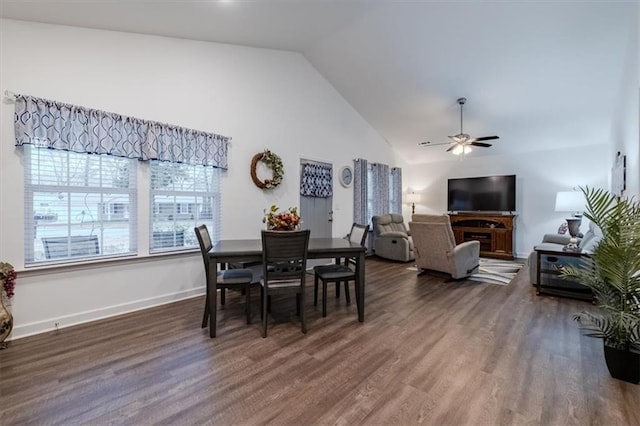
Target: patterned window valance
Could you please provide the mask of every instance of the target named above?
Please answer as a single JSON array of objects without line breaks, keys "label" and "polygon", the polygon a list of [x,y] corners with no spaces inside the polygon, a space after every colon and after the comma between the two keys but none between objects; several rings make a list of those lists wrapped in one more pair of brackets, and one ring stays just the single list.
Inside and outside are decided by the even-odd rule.
[{"label": "patterned window valance", "polygon": [[157,160],[196,165],[204,165],[227,169],[228,137],[189,129],[171,125],[63,103],[24,95],[16,95],[14,120],[16,141],[16,146],[31,144],[41,147],[85,153],[104,154],[137,159],[142,161]]},{"label": "patterned window valance", "polygon": [[326,198],[332,196],[332,178],[331,167],[323,165],[307,163],[303,165],[302,176],[300,186],[300,195],[318,198]]}]

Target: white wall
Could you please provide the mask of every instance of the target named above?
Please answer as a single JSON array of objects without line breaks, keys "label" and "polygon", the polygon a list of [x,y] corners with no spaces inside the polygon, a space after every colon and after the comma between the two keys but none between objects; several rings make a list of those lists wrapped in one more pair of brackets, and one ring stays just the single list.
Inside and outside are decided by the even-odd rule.
[{"label": "white wall", "polygon": [[[222,180],[223,199],[222,218],[223,238],[255,238],[262,227],[263,209],[273,204],[285,207],[299,204],[298,188],[299,158],[304,157],[334,163],[334,171],[360,157],[393,165],[394,154],[388,145],[302,56],[296,53],[150,36],[5,20],[0,20],[0,91],[5,90],[226,135],[233,137],[229,158],[229,169]],[[123,263],[70,271],[20,272],[12,307],[15,323],[13,338],[52,329],[56,323],[63,327],[71,324],[203,293],[203,274],[199,253],[187,257]],[[1,138],[0,155],[0,258],[23,270],[23,171],[19,151],[13,147],[13,104],[3,101],[0,105]],[[285,167],[285,181],[273,191],[263,191],[254,186],[249,175],[250,157],[268,147],[282,157]],[[345,235],[352,221],[352,188],[347,189],[335,184],[333,235]],[[146,214],[148,202],[139,200],[142,217]]]},{"label": "white wall", "polygon": [[638,28],[640,24],[640,5],[635,4],[639,25],[635,26],[631,32],[628,43],[626,61],[624,72],[621,78],[617,104],[614,113],[611,132],[611,144],[608,163],[612,166],[618,152],[626,156],[627,164],[626,170],[627,196],[636,196],[640,195],[640,82],[640,68],[638,63],[640,44],[638,38]]},{"label": "white wall", "polygon": [[[548,151],[533,151],[520,156],[485,156],[479,157],[467,156],[462,162],[452,157],[452,161],[409,166],[403,171],[406,178],[403,185],[421,195],[421,202],[416,205],[416,213],[430,213],[441,214],[447,212],[447,179],[452,178],[516,174],[516,203],[517,213],[514,251],[517,257],[527,257],[534,245],[540,243],[545,233],[555,233],[567,214],[554,211],[556,192],[570,190],[576,186],[606,187],[610,166],[603,158],[608,158],[609,148],[607,144],[596,144],[578,149],[567,149]],[[410,210],[405,210],[405,218],[410,219]],[[586,232],[586,226],[584,222],[581,229]]]}]

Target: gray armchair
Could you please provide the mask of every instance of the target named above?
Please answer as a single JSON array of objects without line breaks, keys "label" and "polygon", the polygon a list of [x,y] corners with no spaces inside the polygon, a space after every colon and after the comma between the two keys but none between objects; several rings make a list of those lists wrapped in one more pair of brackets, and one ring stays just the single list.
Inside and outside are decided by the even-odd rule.
[{"label": "gray armchair", "polygon": [[397,214],[385,214],[378,216],[373,216],[372,220],[373,224],[373,249],[376,255],[388,259],[405,262],[411,261],[415,259],[413,241],[407,228],[404,223],[403,215]]},{"label": "gray armchair", "polygon": [[480,243],[476,241],[469,241],[456,245],[455,239],[449,217],[445,215],[413,215],[413,221],[408,224],[415,242],[416,266],[420,269],[426,269],[449,273],[453,279],[464,278],[477,271],[479,264]]}]

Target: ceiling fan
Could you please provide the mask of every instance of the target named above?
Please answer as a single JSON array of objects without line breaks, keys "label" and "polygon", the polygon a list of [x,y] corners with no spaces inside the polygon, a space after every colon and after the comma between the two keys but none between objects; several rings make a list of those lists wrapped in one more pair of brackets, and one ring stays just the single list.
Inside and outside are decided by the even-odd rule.
[{"label": "ceiling fan", "polygon": [[418,146],[452,145],[447,149],[447,153],[451,151],[454,155],[466,154],[472,151],[471,146],[490,147],[493,145],[481,141],[500,139],[496,136],[472,137],[468,134],[464,133],[463,128],[463,107],[466,102],[466,98],[463,97],[456,100],[460,106],[460,133],[448,137],[452,139],[452,142],[434,143],[430,141],[420,142],[419,141]]}]

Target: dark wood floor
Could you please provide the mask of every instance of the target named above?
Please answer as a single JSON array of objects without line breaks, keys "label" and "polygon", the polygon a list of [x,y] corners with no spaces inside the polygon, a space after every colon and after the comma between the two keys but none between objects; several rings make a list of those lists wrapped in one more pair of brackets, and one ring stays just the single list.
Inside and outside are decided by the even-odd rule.
[{"label": "dark wood floor", "polygon": [[[357,323],[354,303],[348,307],[331,292],[326,319],[308,298],[308,334],[302,335],[290,301],[274,300],[272,309],[278,318],[270,321],[269,337],[261,339],[259,314],[252,325],[246,325],[239,296],[230,294],[226,307],[219,312],[218,337],[212,340],[200,325],[204,299],[200,297],[136,313],[18,340],[0,352],[0,421],[1,425],[54,424],[293,424],[376,424],[491,425],[496,424],[589,425],[640,425],[640,387],[611,379],[604,364],[601,341],[581,336],[570,315],[583,308],[594,309],[587,302],[536,295],[528,282],[526,267],[509,286],[464,281],[448,282],[440,275],[417,276],[408,266],[373,258],[367,260],[366,321]],[[258,314],[258,293],[254,310]]]}]

